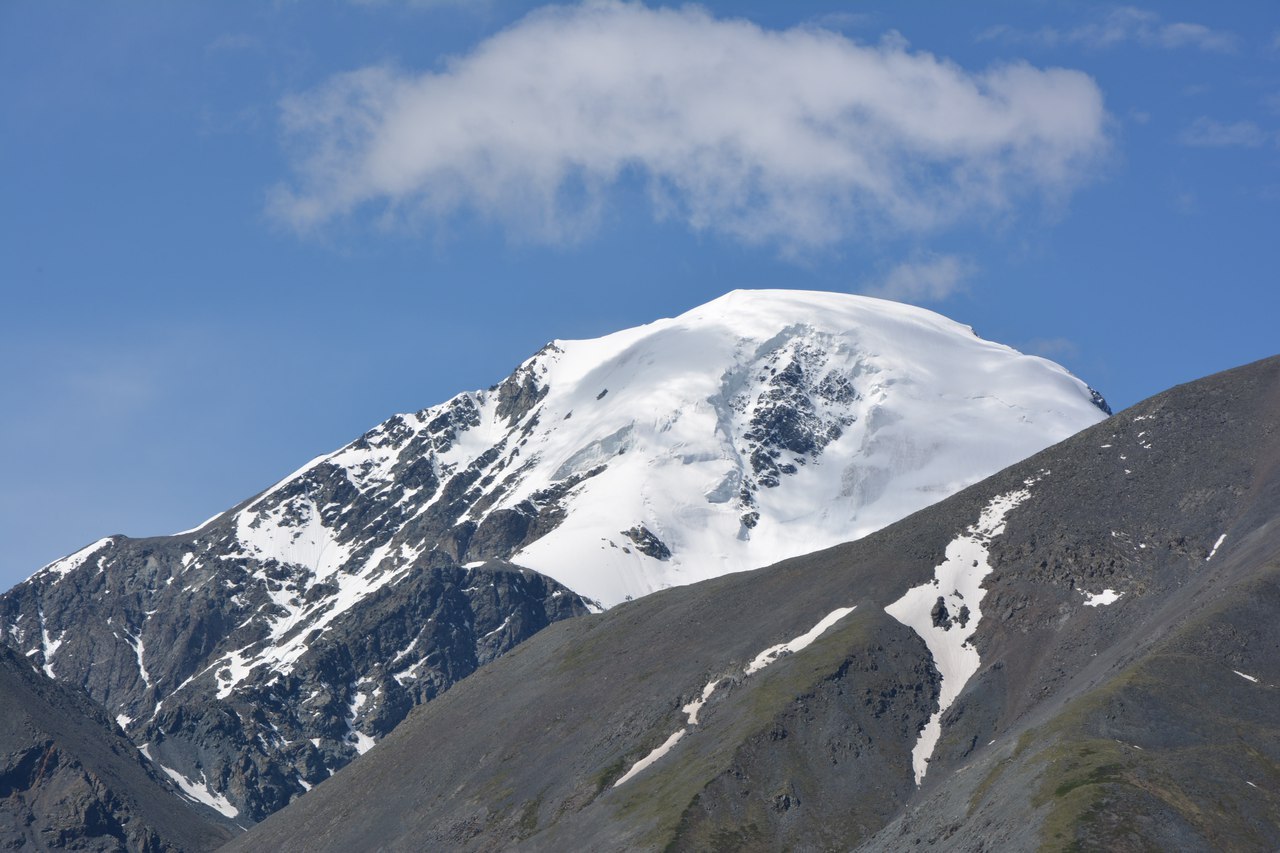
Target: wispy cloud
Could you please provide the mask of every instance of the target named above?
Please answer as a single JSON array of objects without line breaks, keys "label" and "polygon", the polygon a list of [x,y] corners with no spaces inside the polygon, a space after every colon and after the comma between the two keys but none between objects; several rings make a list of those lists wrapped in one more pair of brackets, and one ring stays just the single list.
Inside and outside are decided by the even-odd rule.
[{"label": "wispy cloud", "polygon": [[968,259],[954,255],[930,255],[898,264],[880,279],[872,282],[863,288],[863,293],[904,302],[939,302],[963,290],[965,283],[976,271],[976,266]]},{"label": "wispy cloud", "polygon": [[1260,147],[1273,139],[1274,135],[1264,130],[1252,121],[1241,121],[1230,123],[1224,123],[1202,115],[1196,119],[1179,134],[1178,140],[1181,144],[1194,147]]},{"label": "wispy cloud", "polygon": [[1202,24],[1187,22],[1166,22],[1159,13],[1134,7],[1120,7],[1110,11],[1100,19],[1071,28],[1046,27],[1029,31],[1003,25],[990,28],[979,34],[979,40],[998,40],[1021,43],[1036,43],[1046,46],[1075,45],[1099,49],[1131,43],[1150,48],[1174,49],[1191,47],[1204,51],[1229,53],[1238,50],[1239,38],[1233,33],[1212,29]]},{"label": "wispy cloud", "polygon": [[642,5],[609,1],[540,10],[435,72],[413,73],[388,67],[360,68],[283,102],[282,120],[296,178],[273,191],[269,211],[300,232],[357,213],[395,224],[464,214],[499,224],[519,238],[552,242],[577,240],[595,228],[612,190],[635,180],[646,189],[655,215],[747,242],[777,244],[785,251],[825,245],[869,233],[928,230],[968,217],[1002,212],[1025,200],[1062,200],[1089,177],[1106,146],[1102,95],[1093,80],[1081,72],[1011,63],[974,73],[924,52],[913,52],[898,38],[871,47],[811,26],[776,32],[743,20],[719,20],[697,7],[651,9]]},{"label": "wispy cloud", "polygon": [[1021,348],[1026,352],[1048,358],[1068,358],[1078,355],[1079,349],[1076,343],[1069,339],[1061,337],[1038,338],[1027,341]]}]

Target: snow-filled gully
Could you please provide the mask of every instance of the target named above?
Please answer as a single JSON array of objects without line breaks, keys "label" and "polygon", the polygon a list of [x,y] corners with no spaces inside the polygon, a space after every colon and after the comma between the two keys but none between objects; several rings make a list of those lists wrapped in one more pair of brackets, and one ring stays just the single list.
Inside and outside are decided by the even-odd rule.
[{"label": "snow-filled gully", "polygon": [[914,588],[884,609],[893,617],[914,630],[925,641],[941,677],[939,706],[920,734],[911,756],[917,785],[923,781],[930,757],[941,734],[941,718],[980,665],[979,654],[970,642],[982,617],[980,604],[986,592],[981,583],[991,571],[988,546],[993,538],[1004,533],[1006,515],[1030,496],[1030,488],[1037,480],[1026,480],[1026,488],[995,496],[982,511],[977,522],[947,546],[945,560],[935,568],[933,580]]},{"label": "snow-filled gully", "polygon": [[[699,697],[682,707],[687,720],[686,725],[670,735],[665,742],[633,764],[612,786],[619,787],[666,755],[698,722],[698,716],[702,707],[724,680],[723,676],[712,679],[705,685]],[[742,677],[747,678],[762,670],[783,656],[801,651],[809,646],[831,627],[853,611],[855,606],[833,610],[807,632],[787,642],[767,648],[754,657],[742,672]]]},{"label": "snow-filled gully", "polygon": [[[976,523],[946,546],[946,559],[935,568],[933,580],[913,588],[885,609],[891,616],[916,631],[924,639],[942,679],[938,708],[920,734],[913,751],[913,768],[918,785],[922,782],[931,755],[941,733],[941,717],[981,665],[979,655],[970,642],[981,619],[982,581],[991,571],[988,546],[993,538],[1004,533],[1006,515],[1028,498],[1037,478],[1025,481],[1026,488],[998,495],[985,506]],[[688,722],[633,765],[613,784],[616,789],[665,756],[697,725],[699,712],[724,679],[720,676],[705,684],[700,696],[681,708]],[[806,648],[855,608],[836,608],[806,633],[784,643],[769,647],[753,658],[742,671],[743,678],[752,676],[782,656]]]}]

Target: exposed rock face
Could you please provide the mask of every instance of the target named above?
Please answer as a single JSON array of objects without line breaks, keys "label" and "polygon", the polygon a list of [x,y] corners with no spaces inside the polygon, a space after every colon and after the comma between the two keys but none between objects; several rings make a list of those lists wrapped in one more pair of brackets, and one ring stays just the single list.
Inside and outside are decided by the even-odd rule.
[{"label": "exposed rock face", "polygon": [[639,552],[658,560],[669,560],[671,556],[671,551],[663,542],[643,525],[638,525],[621,533],[633,542]]},{"label": "exposed rock face", "polygon": [[0,848],[25,850],[194,851],[214,849],[231,837],[231,832],[212,811],[183,800],[171,784],[162,780],[102,711],[79,692],[48,679],[6,647],[0,645]]},{"label": "exposed rock face", "polygon": [[951,618],[946,606],[945,597],[939,596],[930,612],[931,622],[934,627],[942,627],[944,630],[950,628],[951,624]]},{"label": "exposed rock face", "polygon": [[[167,771],[195,781],[220,801],[225,814],[246,825],[281,807],[340,768],[399,723],[414,705],[431,699],[479,667],[556,620],[587,612],[579,598],[541,575],[500,562],[469,568],[410,563],[391,578],[374,577],[361,596],[352,596],[353,577],[340,574],[317,579],[306,565],[246,557],[231,536],[203,548],[197,561],[190,540],[112,538],[95,558],[61,575],[45,574],[11,591],[0,603],[8,641],[18,648],[31,646],[29,659],[110,707],[137,745]],[[216,538],[217,523],[204,533]]]},{"label": "exposed rock face", "polygon": [[735,410],[749,414],[748,427],[743,435],[755,481],[744,484],[743,505],[753,506],[752,487],[773,488],[779,486],[781,477],[797,473],[797,465],[818,457],[830,442],[841,437],[843,430],[857,421],[849,406],[860,398],[851,376],[826,370],[830,357],[823,349],[808,342],[802,334],[796,340],[770,353],[759,366],[757,380],[762,390],[756,394],[743,394],[730,401]]},{"label": "exposed rock face", "polygon": [[1280,356],[1164,393],[870,537],[756,571],[662,592],[597,615],[557,624],[414,714],[369,755],[232,844],[229,849],[340,850],[348,847],[547,850],[724,849],[992,850],[1083,849],[1271,850],[1280,847],[1280,711],[1272,699],[1280,674]]}]

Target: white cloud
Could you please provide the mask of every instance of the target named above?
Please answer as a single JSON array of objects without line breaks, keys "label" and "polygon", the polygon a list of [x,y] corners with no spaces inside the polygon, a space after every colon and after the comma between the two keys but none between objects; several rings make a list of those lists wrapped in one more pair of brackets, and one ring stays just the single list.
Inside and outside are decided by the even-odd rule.
[{"label": "white cloud", "polygon": [[1004,25],[992,27],[979,34],[979,40],[996,40],[1037,43],[1045,46],[1078,45],[1095,48],[1109,48],[1125,43],[1135,43],[1145,47],[1169,49],[1192,47],[1205,51],[1229,53],[1238,50],[1239,40],[1235,34],[1213,29],[1201,24],[1186,22],[1165,22],[1158,13],[1127,6],[1113,9],[1099,20],[1068,29],[1045,27],[1032,31],[1025,31]]},{"label": "white cloud", "polygon": [[932,255],[927,257],[901,263],[891,269],[884,277],[864,288],[864,293],[904,302],[941,301],[963,290],[965,281],[977,270],[970,260],[954,255]]},{"label": "white cloud", "polygon": [[1012,63],[973,73],[892,39],[870,47],[810,26],[772,32],[745,20],[717,20],[700,8],[659,9],[609,0],[537,11],[434,72],[414,73],[374,66],[333,77],[322,86],[284,101],[282,119],[296,180],[273,191],[270,211],[295,229],[307,230],[360,211],[393,223],[465,214],[500,224],[519,237],[552,242],[578,239],[596,225],[611,188],[637,179],[648,193],[656,216],[680,219],[691,228],[790,249],[826,245],[867,232],[917,231],[940,227],[964,217],[997,213],[1027,198],[1060,201],[1087,178],[1106,146],[1103,98],[1092,78],[1077,71]]},{"label": "white cloud", "polygon": [[1178,141],[1184,145],[1195,147],[1260,147],[1269,141],[1273,135],[1265,131],[1252,121],[1242,121],[1231,123],[1223,123],[1202,115],[1194,121],[1179,134]]}]

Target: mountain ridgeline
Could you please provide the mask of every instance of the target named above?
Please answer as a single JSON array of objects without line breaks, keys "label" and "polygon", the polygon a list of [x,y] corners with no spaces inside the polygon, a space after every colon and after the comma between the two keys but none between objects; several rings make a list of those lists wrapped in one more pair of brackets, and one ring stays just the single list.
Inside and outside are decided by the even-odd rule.
[{"label": "mountain ridgeline", "polygon": [[327,783],[234,841],[227,849],[686,850],[1273,850],[1280,847],[1280,417],[1279,357],[1169,390],[868,537],[761,569],[657,593],[599,614],[557,623],[414,712],[377,747]]},{"label": "mountain ridgeline", "polygon": [[476,670],[553,624],[672,587],[749,569],[865,535],[1104,418],[1105,405],[1089,387],[1053,363],[980,339],[970,329],[931,312],[871,298],[795,291],[739,291],[681,315],[590,341],[553,341],[497,385],[388,421],[194,530],[153,539],[110,536],[52,564],[0,597],[0,638],[53,679],[82,690],[107,709],[136,745],[192,798],[247,826],[306,793],[393,730],[415,706],[437,699]]}]

